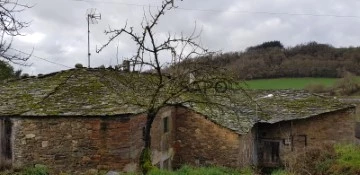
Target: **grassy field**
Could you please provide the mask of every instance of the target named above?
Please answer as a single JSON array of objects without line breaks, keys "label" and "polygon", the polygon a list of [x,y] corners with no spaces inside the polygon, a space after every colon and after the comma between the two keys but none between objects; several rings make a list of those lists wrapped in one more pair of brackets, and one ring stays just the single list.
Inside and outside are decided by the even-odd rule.
[{"label": "grassy field", "polygon": [[184,165],[186,166],[184,166],[178,170],[174,171],[159,170],[155,170],[149,173],[151,175],[253,175],[255,174],[253,170],[249,168],[245,168],[241,170],[236,170],[228,168],[220,167],[197,167],[197,168]]},{"label": "grassy field", "polygon": [[247,83],[246,88],[253,89],[304,89],[307,85],[312,84],[322,84],[328,87],[332,86],[338,79],[336,78],[278,78],[276,79],[265,79],[253,80],[245,81],[246,85]]}]

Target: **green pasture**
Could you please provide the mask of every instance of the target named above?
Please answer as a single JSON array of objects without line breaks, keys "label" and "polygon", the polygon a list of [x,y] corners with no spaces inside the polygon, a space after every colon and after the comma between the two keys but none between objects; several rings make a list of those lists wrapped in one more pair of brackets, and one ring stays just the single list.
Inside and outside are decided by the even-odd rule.
[{"label": "green pasture", "polygon": [[339,78],[277,78],[275,79],[265,79],[251,80],[245,81],[245,85],[244,86],[249,89],[304,89],[307,85],[312,84],[322,84],[328,87],[332,86],[338,79]]}]

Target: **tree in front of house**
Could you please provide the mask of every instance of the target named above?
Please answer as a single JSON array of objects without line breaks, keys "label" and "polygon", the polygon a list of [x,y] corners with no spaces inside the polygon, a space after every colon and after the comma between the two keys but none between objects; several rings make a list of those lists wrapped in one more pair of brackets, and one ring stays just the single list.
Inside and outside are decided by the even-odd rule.
[{"label": "tree in front of house", "polygon": [[[105,34],[110,35],[108,42],[103,45],[97,52],[99,52],[105,48],[116,38],[122,35],[129,36],[134,42],[137,47],[136,54],[128,60],[131,64],[134,71],[118,79],[118,82],[110,81],[114,88],[127,89],[126,96],[122,99],[123,103],[122,105],[126,105],[130,108],[134,106],[142,108],[147,117],[146,125],[144,129],[144,148],[141,154],[140,161],[140,166],[144,174],[148,173],[153,167],[151,160],[151,137],[150,133],[154,119],[162,108],[169,105],[173,105],[189,106],[200,109],[210,115],[219,116],[225,113],[235,113],[238,101],[235,94],[239,92],[233,87],[240,87],[236,85],[232,75],[216,64],[208,64],[212,58],[211,54],[203,47],[199,43],[199,33],[195,28],[193,32],[186,36],[184,35],[169,34],[163,41],[161,36],[155,32],[158,24],[167,11],[174,9],[173,0],[163,0],[162,6],[155,13],[151,12],[145,13],[144,19],[140,26],[140,33],[136,33],[134,27],[125,26],[119,29],[112,29],[105,31]],[[207,55],[206,59],[198,60],[193,58],[199,56]]]}]

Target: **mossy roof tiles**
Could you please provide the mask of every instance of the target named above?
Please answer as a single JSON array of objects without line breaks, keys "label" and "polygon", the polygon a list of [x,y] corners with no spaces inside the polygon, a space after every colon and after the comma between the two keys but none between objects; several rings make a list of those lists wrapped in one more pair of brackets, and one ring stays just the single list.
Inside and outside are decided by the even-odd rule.
[{"label": "mossy roof tiles", "polygon": [[32,78],[14,81],[2,84],[0,84],[0,115],[44,116],[53,115],[64,116],[92,116],[97,115],[102,116],[140,112],[142,109],[136,106],[122,105],[122,100],[126,94],[126,90],[118,86],[114,88],[117,85],[109,84],[111,76],[104,76],[110,74],[121,77],[122,73],[109,70],[98,70],[76,69],[72,69],[37,78]]},{"label": "mossy roof tiles", "polygon": [[[135,105],[124,105],[124,99],[131,98],[135,100],[146,100],[146,92],[140,92],[136,94],[126,89],[119,80],[133,73],[127,73],[105,69],[73,69],[50,74],[40,77],[18,80],[0,84],[0,116],[107,116],[132,113],[134,114],[144,112],[146,109]],[[275,123],[281,121],[306,118],[330,112],[353,107],[353,106],[339,102],[337,99],[319,96],[304,91],[282,90],[276,91],[247,91],[253,100],[246,97],[243,93],[233,94],[238,100],[231,111],[218,111],[214,110],[194,104],[185,105],[206,116],[211,120],[238,133],[242,133],[246,132],[257,122]],[[273,94],[272,98],[262,98],[269,94]],[[141,76],[137,76],[140,78],[138,86],[142,86],[141,80]],[[223,102],[231,104],[224,99]]]}]

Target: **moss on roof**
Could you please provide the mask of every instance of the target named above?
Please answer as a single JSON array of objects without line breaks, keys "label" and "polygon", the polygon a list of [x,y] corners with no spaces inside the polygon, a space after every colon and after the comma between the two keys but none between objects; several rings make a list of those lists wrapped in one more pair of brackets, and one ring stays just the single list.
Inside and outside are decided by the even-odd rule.
[{"label": "moss on roof", "polygon": [[[219,111],[201,108],[196,105],[191,105],[195,110],[207,116],[211,120],[241,134],[249,131],[255,123],[259,122],[266,123],[273,123],[297,119],[302,119],[320,115],[320,114],[327,113],[354,107],[353,105],[342,103],[337,99],[333,97],[326,97],[314,94],[301,90],[250,90],[246,92],[253,98],[251,99],[245,97],[243,93],[234,94],[238,99],[234,107],[234,110],[224,111]],[[274,95],[269,98],[263,98],[270,94]]]},{"label": "moss on roof", "polygon": [[277,91],[262,91],[259,96],[271,93],[273,94],[273,98],[263,98],[258,100],[258,103],[261,108],[262,113],[266,114],[267,116],[259,115],[260,122],[275,123],[280,121],[306,118],[324,113],[341,110],[347,108],[353,108],[354,106],[347,104],[342,103],[337,99],[333,97],[327,97],[314,94],[301,90],[293,91],[295,90],[281,90]]},{"label": "moss on roof", "polygon": [[[148,104],[149,96],[155,88],[144,87],[144,83],[151,84],[154,76],[143,76],[142,74],[121,72],[107,69],[86,69],[82,68],[58,72],[34,78],[29,78],[0,84],[0,116],[9,115],[32,116],[103,116],[145,112],[147,106],[137,105],[132,105],[124,102],[131,102],[131,104]],[[226,105],[227,108],[219,109],[214,106],[188,103],[183,105],[207,116],[210,120],[239,133],[247,132],[256,122],[262,122],[273,123],[281,121],[305,118],[325,113],[352,107],[352,106],[339,102],[337,99],[319,96],[303,91],[282,90],[276,91],[261,91],[248,91],[248,93],[254,100],[249,99],[244,93],[234,91],[229,94],[232,98],[223,98],[211,99]],[[135,91],[124,85],[129,83],[133,86],[137,87]],[[273,94],[273,98],[262,98],[269,94]],[[186,96],[191,94],[186,94],[181,98],[191,98]]]},{"label": "moss on roof", "polygon": [[114,79],[108,80],[110,76],[105,78],[105,75],[114,74],[118,77],[121,77],[121,72],[118,72],[110,70],[73,69],[71,70],[63,71],[39,78],[33,78],[20,80],[6,83],[0,85],[0,96],[2,100],[0,102],[0,115],[21,115],[26,116],[69,115],[77,116],[78,115],[102,115],[100,116],[130,113],[135,113],[141,111],[141,108],[135,106],[123,105],[122,100],[126,94],[126,90],[119,87],[117,89],[113,89],[108,83],[108,81],[115,81]]}]

